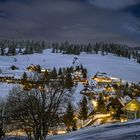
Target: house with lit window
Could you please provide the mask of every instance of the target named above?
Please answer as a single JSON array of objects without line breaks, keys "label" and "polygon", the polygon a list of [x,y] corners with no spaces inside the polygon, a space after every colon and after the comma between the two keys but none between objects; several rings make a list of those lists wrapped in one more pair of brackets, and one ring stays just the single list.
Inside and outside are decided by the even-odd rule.
[{"label": "house with lit window", "polygon": [[129,102],[127,103],[123,109],[125,113],[125,115],[126,115],[128,119],[136,119],[140,118],[140,100],[138,98],[134,98],[136,99],[133,99]]},{"label": "house with lit window", "polygon": [[14,76],[14,74],[6,73],[1,73],[0,76],[0,82],[5,82],[9,83],[13,81],[14,79],[15,74]]},{"label": "house with lit window", "polygon": [[91,79],[95,80],[98,84],[108,84],[112,83],[112,81],[110,77],[110,76],[105,73],[103,73],[97,72],[96,75]]}]

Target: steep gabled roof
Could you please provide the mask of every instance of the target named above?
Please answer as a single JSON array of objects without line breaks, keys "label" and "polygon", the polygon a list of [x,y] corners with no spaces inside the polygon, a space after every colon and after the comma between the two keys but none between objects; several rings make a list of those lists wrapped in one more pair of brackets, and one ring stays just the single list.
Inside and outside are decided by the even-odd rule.
[{"label": "steep gabled roof", "polygon": [[84,88],[84,89],[79,92],[83,94],[86,93],[94,93],[94,92],[91,88],[87,87]]},{"label": "steep gabled roof", "polygon": [[113,99],[109,102],[107,106],[112,105],[116,105],[121,108],[123,108],[125,106],[123,102],[122,102],[120,98],[115,98]]},{"label": "steep gabled roof", "polygon": [[[129,102],[127,103],[123,109],[126,109],[132,111],[137,111],[135,110],[140,109],[140,102],[136,99],[138,98],[135,98],[133,99]],[[135,107],[131,107],[131,103],[134,104],[138,105],[134,108]],[[128,108],[130,109],[127,109]]]}]

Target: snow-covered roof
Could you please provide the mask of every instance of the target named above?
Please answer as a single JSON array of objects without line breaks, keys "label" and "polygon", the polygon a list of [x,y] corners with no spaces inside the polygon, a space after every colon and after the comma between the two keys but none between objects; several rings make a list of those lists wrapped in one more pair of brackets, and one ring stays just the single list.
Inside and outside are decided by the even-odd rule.
[{"label": "snow-covered roof", "polygon": [[136,99],[140,104],[140,97],[137,97]]},{"label": "snow-covered roof", "polygon": [[94,93],[93,89],[89,88],[90,87],[86,87],[79,92],[83,94],[86,93]]},{"label": "snow-covered roof", "polygon": [[93,91],[99,93],[103,92],[105,89],[103,88],[94,88]]},{"label": "snow-covered roof", "polygon": [[90,86],[91,85],[97,85],[98,84],[97,81],[96,81],[91,78],[88,80]]},{"label": "snow-covered roof", "polygon": [[109,77],[111,76],[106,73],[102,72],[98,72],[96,75],[96,77],[100,77],[107,78],[111,78]]},{"label": "snow-covered roof", "polygon": [[126,104],[127,103],[131,101],[132,99],[130,96],[126,95],[123,97],[121,97],[122,102]]},{"label": "snow-covered roof", "polygon": [[2,73],[1,72],[0,77],[14,77],[14,74],[8,73]]},{"label": "snow-covered roof", "polygon": [[110,79],[114,82],[120,82],[121,79],[116,77],[110,77]]}]

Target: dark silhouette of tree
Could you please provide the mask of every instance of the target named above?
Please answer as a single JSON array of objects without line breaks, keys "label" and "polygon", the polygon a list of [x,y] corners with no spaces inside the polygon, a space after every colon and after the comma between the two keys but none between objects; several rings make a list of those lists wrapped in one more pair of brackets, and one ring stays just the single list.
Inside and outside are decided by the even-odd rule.
[{"label": "dark silhouette of tree", "polygon": [[87,69],[84,68],[83,70],[82,68],[83,78],[87,78]]},{"label": "dark silhouette of tree", "polygon": [[85,95],[80,103],[80,107],[79,116],[78,114],[79,119],[83,120],[83,121],[87,119],[88,117],[88,103],[86,98]]},{"label": "dark silhouette of tree", "polygon": [[26,72],[24,72],[22,76],[22,78],[24,81],[28,81],[27,80],[28,77]]},{"label": "dark silhouette of tree", "polygon": [[55,67],[54,66],[52,73],[52,77],[50,78],[54,79],[57,79],[57,71]]},{"label": "dark silhouette of tree", "polygon": [[70,73],[69,72],[66,76],[65,83],[66,88],[71,89],[73,86],[73,82],[72,77]]},{"label": "dark silhouette of tree", "polygon": [[58,75],[62,75],[62,70],[63,69],[59,68]]},{"label": "dark silhouette of tree", "polygon": [[5,137],[5,133],[7,132],[9,125],[8,127],[9,122],[8,124],[8,118],[6,110],[6,101],[4,101],[0,100],[0,139],[3,139]]},{"label": "dark silhouette of tree", "polygon": [[2,45],[1,50],[1,56],[4,56],[5,54],[5,49]]},{"label": "dark silhouette of tree", "polygon": [[103,98],[103,95],[101,94],[100,93],[99,98],[97,102],[98,102],[97,111],[101,113],[106,113],[106,109],[105,102]]},{"label": "dark silhouette of tree", "polygon": [[45,85],[40,85],[42,86],[41,88],[37,88],[33,90],[29,91],[25,91],[20,88],[21,87],[16,87],[11,91],[7,100],[7,110],[9,118],[9,122],[17,129],[21,129],[25,131],[27,134],[32,133],[33,135],[33,139],[36,140],[44,140],[46,137],[50,129],[56,126],[60,123],[60,118],[64,112],[63,113],[63,108],[66,107],[66,102],[69,98],[68,93],[64,88],[59,86],[53,85],[55,86],[49,85],[46,90]]},{"label": "dark silhouette of tree", "polygon": [[71,103],[68,103],[67,109],[65,115],[64,113],[63,121],[67,128],[68,133],[69,132],[73,130],[74,130],[78,129],[76,127],[76,118],[75,120],[73,105],[72,107]]}]

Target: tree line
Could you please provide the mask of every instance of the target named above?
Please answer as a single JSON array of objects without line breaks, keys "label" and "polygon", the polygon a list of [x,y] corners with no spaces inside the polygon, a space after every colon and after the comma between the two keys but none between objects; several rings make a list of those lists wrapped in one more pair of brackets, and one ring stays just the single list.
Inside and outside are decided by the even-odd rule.
[{"label": "tree line", "polygon": [[0,40],[0,54],[1,56],[8,55],[24,54],[31,54],[38,53],[42,53],[44,49],[50,48],[50,43],[45,41],[41,41],[25,40],[18,41],[16,40]]},{"label": "tree line", "polygon": [[23,40],[19,41],[15,40],[0,40],[0,55],[2,56],[7,55],[26,54],[43,53],[43,50],[46,49],[50,48],[52,49],[52,53],[58,53],[69,54],[80,55],[81,52],[85,52],[89,54],[93,53],[98,54],[100,51],[102,55],[108,55],[108,53],[111,53],[115,55],[120,57],[124,57],[129,59],[133,59],[140,63],[140,55],[139,50],[140,52],[140,47],[128,47],[127,45],[123,44],[112,43],[104,42],[99,42],[84,44],[76,44],[68,42],[68,41],[60,43],[56,42],[39,41],[31,40]]},{"label": "tree line", "polygon": [[101,53],[104,57],[104,55],[108,55],[108,53],[111,53],[119,57],[124,57],[129,59],[133,59],[139,63],[140,63],[140,47],[128,47],[127,45],[121,44],[112,43],[100,42],[85,44],[72,44],[68,42],[64,42],[66,43],[58,44],[59,43],[53,44],[52,49],[52,53],[58,53],[69,54],[80,55],[81,52],[86,52],[88,54],[97,54]]}]

